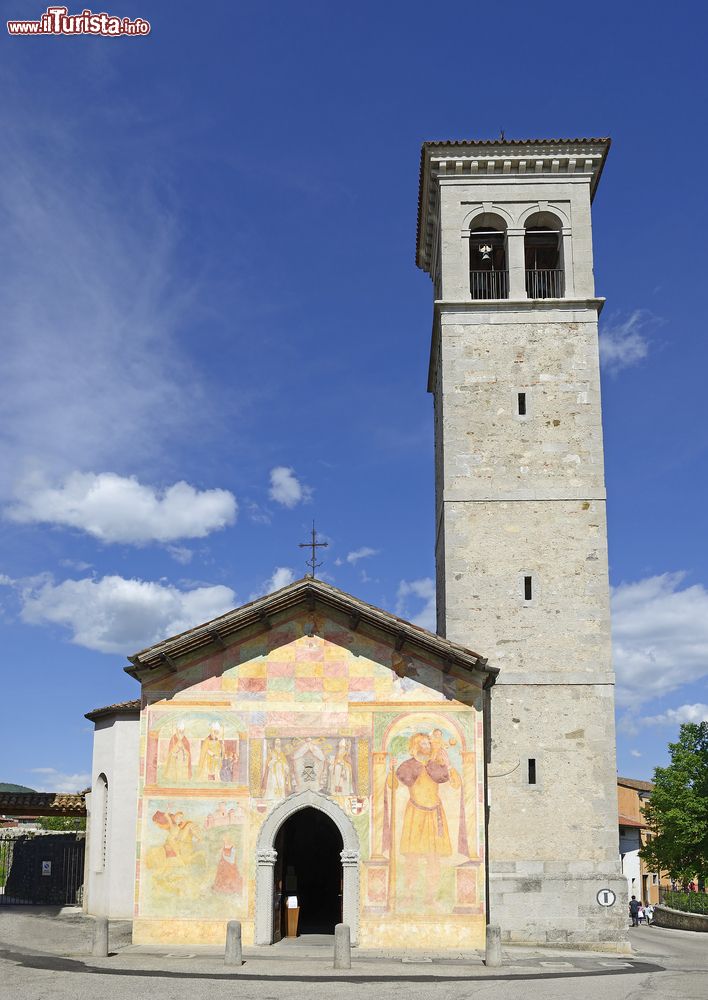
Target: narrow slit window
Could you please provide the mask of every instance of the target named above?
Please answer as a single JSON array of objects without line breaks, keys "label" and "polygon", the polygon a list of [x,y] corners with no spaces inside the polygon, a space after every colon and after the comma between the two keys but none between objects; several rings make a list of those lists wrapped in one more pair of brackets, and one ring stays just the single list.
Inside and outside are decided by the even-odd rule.
[{"label": "narrow slit window", "polygon": [[532,758],[528,758],[528,784],[537,784],[536,769],[536,759]]},{"label": "narrow slit window", "polygon": [[533,596],[533,592],[532,577],[528,575],[524,577],[524,599],[527,601],[531,601]]},{"label": "narrow slit window", "polygon": [[527,414],[526,393],[524,392],[518,392],[518,416],[524,416]]}]

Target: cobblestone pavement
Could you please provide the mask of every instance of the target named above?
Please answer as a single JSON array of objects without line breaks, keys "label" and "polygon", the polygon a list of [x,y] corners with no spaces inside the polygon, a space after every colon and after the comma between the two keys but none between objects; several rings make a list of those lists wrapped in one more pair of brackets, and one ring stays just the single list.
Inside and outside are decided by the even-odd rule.
[{"label": "cobblestone pavement", "polygon": [[708,959],[702,936],[657,928],[639,928],[631,935],[635,953],[627,957],[545,950],[505,949],[503,968],[489,971],[475,953],[458,959],[353,953],[352,970],[333,971],[331,940],[300,940],[270,949],[246,949],[244,965],[238,970],[225,967],[218,948],[141,948],[130,945],[128,923],[111,924],[111,957],[102,960],[90,956],[92,922],[77,912],[55,912],[15,907],[0,912],[0,1000],[54,1000],[96,998],[167,1000],[217,1000],[235,995],[252,1000],[330,1000],[335,989],[338,998],[369,996],[386,999],[398,997],[403,987],[409,1000],[479,996],[493,1000],[538,1000],[603,996],[601,1000],[651,1000],[654,992],[664,1000],[704,1000],[708,993]]}]

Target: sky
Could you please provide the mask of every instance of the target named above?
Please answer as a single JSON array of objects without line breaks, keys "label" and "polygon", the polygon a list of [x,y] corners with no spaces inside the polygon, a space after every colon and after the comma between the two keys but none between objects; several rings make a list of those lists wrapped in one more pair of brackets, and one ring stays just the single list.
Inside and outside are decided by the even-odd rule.
[{"label": "sky", "polygon": [[122,671],[128,654],[304,575],[305,542],[314,518],[327,546],[322,575],[341,589],[434,628],[433,406],[426,385],[432,306],[431,281],[414,264],[419,145],[433,139],[611,135],[613,143],[593,208],[596,289],[607,301],[600,323],[620,774],[649,779],[682,721],[708,720],[708,560],[705,521],[707,468],[705,283],[706,15],[698,4],[543,3],[360,3],[108,2],[98,10],[151,22],[148,37],[9,37],[5,20],[39,17],[44,8],[33,0],[3,0],[0,69],[0,616],[4,668],[0,706],[0,778],[39,789],[78,790],[89,782],[92,725],[82,716],[94,707],[139,696],[138,685]]}]

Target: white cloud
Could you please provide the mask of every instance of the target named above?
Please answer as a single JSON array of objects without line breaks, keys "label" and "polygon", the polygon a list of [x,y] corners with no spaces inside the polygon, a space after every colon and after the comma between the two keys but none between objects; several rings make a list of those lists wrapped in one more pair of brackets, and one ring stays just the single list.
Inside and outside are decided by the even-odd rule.
[{"label": "white cloud", "polygon": [[201,538],[234,522],[237,514],[237,502],[230,492],[222,489],[198,490],[183,480],[161,490],[142,484],[134,477],[125,477],[112,473],[87,473],[73,472],[57,487],[51,487],[35,477],[25,481],[18,489],[19,500],[5,512],[9,518],[20,523],[46,523],[77,528],[105,542],[141,545],[150,542],[167,542],[184,538]]},{"label": "white cloud", "polygon": [[648,355],[649,345],[646,335],[646,329],[653,318],[644,310],[635,310],[624,322],[616,319],[602,326],[599,340],[600,358],[602,366],[611,374],[616,374],[623,369],[638,364]]},{"label": "white cloud", "polygon": [[346,561],[354,566],[359,560],[377,555],[380,551],[378,550],[365,546],[357,550],[348,553],[346,557]]},{"label": "white cloud", "polygon": [[269,579],[263,583],[259,589],[250,595],[250,599],[254,600],[262,596],[269,594],[286,586],[293,582],[295,578],[294,571],[288,567],[276,567],[273,573]]},{"label": "white cloud", "polygon": [[42,776],[40,786],[36,790],[42,792],[57,792],[71,794],[82,791],[90,785],[91,775],[87,773],[65,774],[52,767],[41,767],[31,769],[30,773]]},{"label": "white cloud", "polygon": [[708,705],[701,703],[696,703],[692,704],[684,704],[675,709],[669,709],[658,715],[642,719],[642,725],[673,725],[678,726],[684,723],[695,723],[708,722]]},{"label": "white cloud", "polygon": [[230,588],[221,585],[200,587],[184,591],[167,584],[111,576],[100,579],[68,580],[56,585],[46,580],[33,587],[29,586],[23,591],[21,617],[26,624],[42,625],[55,624],[70,629],[72,643],[100,652],[128,654],[209,620],[232,609],[236,603],[236,596]]},{"label": "white cloud", "polygon": [[[423,578],[413,581],[401,581],[397,593],[396,613],[401,617],[409,619],[414,623],[434,632],[436,631],[436,603],[435,584],[432,578]],[[410,597],[423,601],[423,605],[412,618],[409,608]]]},{"label": "white cloud", "polygon": [[294,468],[279,466],[272,469],[270,473],[270,486],[269,495],[272,500],[288,508],[292,508],[302,502],[308,502],[311,498],[312,491],[310,487],[302,483],[295,475]]},{"label": "white cloud", "polygon": [[630,751],[630,755],[635,758],[641,758],[642,756],[641,752],[635,749],[631,749]]},{"label": "white cloud", "polygon": [[618,683],[617,700],[620,705],[635,707],[708,675],[708,590],[699,584],[679,589],[687,574],[679,572],[655,576],[633,583],[623,583],[612,590],[612,624],[614,660]]},{"label": "white cloud", "polygon": [[191,561],[194,554],[192,550],[183,546],[169,545],[167,551],[172,558],[181,565],[188,565]]},{"label": "white cloud", "polygon": [[150,187],[151,171],[137,158],[135,168],[119,176],[100,162],[90,162],[90,149],[72,129],[71,117],[52,118],[39,107],[22,117],[9,101],[0,113],[4,150],[0,162],[0,256],[4,263],[0,277],[3,352],[0,370],[0,492],[8,497],[15,477],[38,469],[53,477],[98,466],[125,470],[161,460],[166,441],[193,434],[214,418],[210,395],[203,390],[198,369],[181,352],[178,337],[199,297],[199,289],[184,279],[179,258],[180,233],[175,213],[165,204],[166,183],[158,196]]}]

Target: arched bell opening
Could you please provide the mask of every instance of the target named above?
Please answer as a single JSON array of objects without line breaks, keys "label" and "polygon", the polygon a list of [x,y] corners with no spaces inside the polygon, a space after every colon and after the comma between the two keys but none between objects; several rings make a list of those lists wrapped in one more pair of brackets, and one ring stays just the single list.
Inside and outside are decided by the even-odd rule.
[{"label": "arched bell opening", "polygon": [[562,224],[556,216],[548,212],[540,212],[532,215],[526,220],[524,240],[527,296],[532,299],[561,298],[565,295],[565,280],[562,250]]},{"label": "arched bell opening", "polygon": [[485,213],[471,221],[469,250],[470,258],[470,291],[472,300],[489,299],[504,299],[508,297],[508,275],[506,233],[506,224],[500,216],[493,213]]}]

